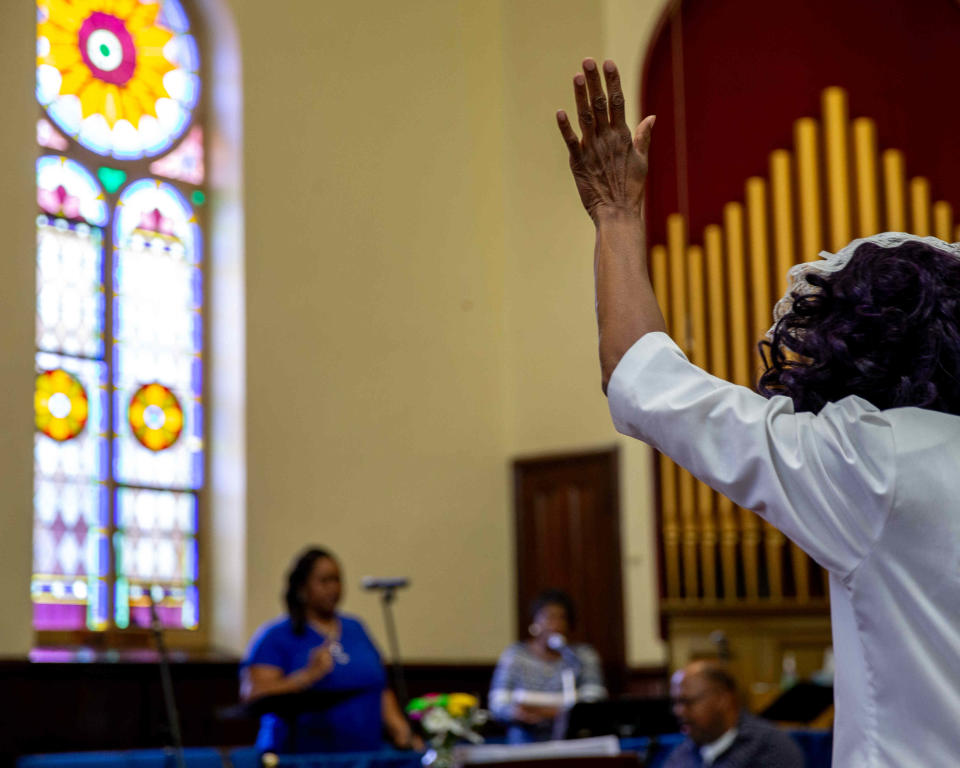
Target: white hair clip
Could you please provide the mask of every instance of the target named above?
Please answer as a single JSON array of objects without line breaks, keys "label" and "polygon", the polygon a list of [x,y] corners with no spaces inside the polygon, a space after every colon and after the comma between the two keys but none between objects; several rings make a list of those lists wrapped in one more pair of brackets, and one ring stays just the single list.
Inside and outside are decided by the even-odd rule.
[{"label": "white hair clip", "polygon": [[870,237],[855,239],[835,254],[825,251],[820,251],[821,260],[796,264],[787,271],[788,287],[785,294],[775,305],[773,311],[773,324],[765,335],[768,340],[773,340],[773,332],[779,320],[792,310],[795,295],[802,296],[817,293],[820,289],[806,281],[806,276],[815,272],[826,275],[839,271],[845,267],[856,250],[865,243],[871,243],[884,248],[892,248],[909,241],[923,242],[939,250],[954,254],[960,259],[960,243],[949,243],[932,236],[919,236],[901,232],[885,232]]}]

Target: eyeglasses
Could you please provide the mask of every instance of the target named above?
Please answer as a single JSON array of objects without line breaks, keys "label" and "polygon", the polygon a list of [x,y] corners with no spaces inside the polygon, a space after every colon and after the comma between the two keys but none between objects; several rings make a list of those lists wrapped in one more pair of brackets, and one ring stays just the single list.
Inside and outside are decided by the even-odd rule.
[{"label": "eyeglasses", "polygon": [[673,707],[682,707],[686,708],[694,705],[701,700],[715,693],[713,690],[707,690],[693,696],[683,696],[672,698],[671,700]]}]

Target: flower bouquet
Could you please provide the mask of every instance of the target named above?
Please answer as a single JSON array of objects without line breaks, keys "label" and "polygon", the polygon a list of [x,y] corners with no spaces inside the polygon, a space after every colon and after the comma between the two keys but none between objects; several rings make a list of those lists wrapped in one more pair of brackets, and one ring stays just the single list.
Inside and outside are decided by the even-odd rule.
[{"label": "flower bouquet", "polygon": [[474,696],[463,693],[431,694],[414,699],[407,705],[406,710],[412,720],[418,722],[428,738],[430,747],[422,760],[423,765],[435,768],[450,768],[454,767],[453,748],[458,741],[465,740],[475,744],[482,743],[483,739],[474,729],[484,724],[488,718],[488,712],[479,708],[479,700]]}]

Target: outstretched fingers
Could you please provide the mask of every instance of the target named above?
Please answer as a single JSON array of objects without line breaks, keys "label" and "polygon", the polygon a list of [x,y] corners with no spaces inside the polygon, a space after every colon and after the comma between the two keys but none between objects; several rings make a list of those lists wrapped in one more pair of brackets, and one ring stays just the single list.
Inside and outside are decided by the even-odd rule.
[{"label": "outstretched fingers", "polygon": [[613,61],[607,59],[603,66],[604,75],[609,101],[609,121],[612,127],[622,132],[629,131],[625,117],[625,102],[618,71]]},{"label": "outstretched fingers", "polygon": [[581,158],[582,151],[579,139],[574,131],[564,110],[559,110],[556,115],[558,126],[564,141],[569,149],[571,163],[578,163]]},{"label": "outstretched fingers", "polygon": [[589,100],[585,77],[579,73],[573,78],[575,100],[577,111],[579,124],[584,141],[590,141],[595,134],[596,124],[593,110]]},{"label": "outstretched fingers", "polygon": [[583,67],[590,105],[597,130],[601,131],[609,125],[608,110],[608,104],[601,80],[600,73],[596,63],[591,57],[583,60]]}]

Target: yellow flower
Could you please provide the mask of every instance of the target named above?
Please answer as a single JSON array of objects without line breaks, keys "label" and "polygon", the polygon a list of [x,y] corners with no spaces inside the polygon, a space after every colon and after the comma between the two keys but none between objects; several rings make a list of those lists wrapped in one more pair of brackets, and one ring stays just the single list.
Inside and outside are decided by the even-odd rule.
[{"label": "yellow flower", "polygon": [[454,693],[449,695],[448,700],[447,709],[451,716],[456,717],[463,717],[469,710],[479,706],[479,700],[474,696],[463,693]]},{"label": "yellow flower", "polygon": [[145,3],[140,0],[38,0],[42,20],[38,25],[38,36],[47,40],[46,52],[38,58],[38,63],[55,67],[61,75],[60,95],[74,94],[80,99],[83,118],[100,113],[111,127],[119,120],[126,119],[136,128],[142,115],[157,116],[156,100],[170,96],[163,83],[163,76],[177,67],[163,55],[164,46],[174,37],[173,32],[156,24],[160,3]]}]

